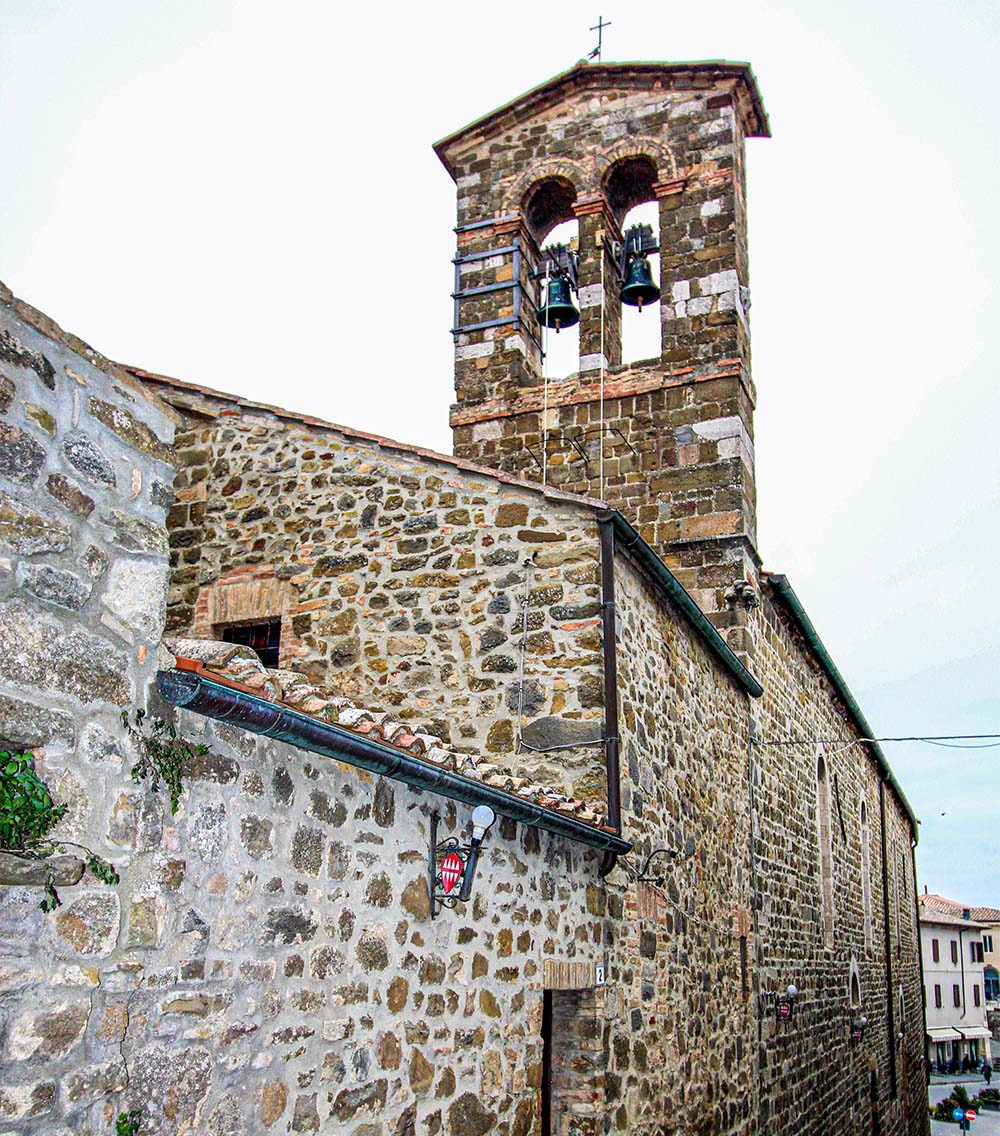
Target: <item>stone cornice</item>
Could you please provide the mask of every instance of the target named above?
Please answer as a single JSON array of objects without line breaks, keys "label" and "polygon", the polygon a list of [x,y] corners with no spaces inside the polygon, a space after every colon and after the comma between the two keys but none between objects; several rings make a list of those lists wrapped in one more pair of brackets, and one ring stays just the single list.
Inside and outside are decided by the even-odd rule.
[{"label": "stone cornice", "polygon": [[[638,395],[661,389],[725,378],[743,378],[739,360],[719,360],[715,369],[705,374],[695,374],[693,368],[685,368],[665,374],[657,368],[607,377],[604,384],[604,401]],[[513,400],[492,399],[467,407],[453,406],[450,416],[451,428],[541,411],[546,404],[545,389],[540,386],[531,388]],[[579,404],[594,401],[600,396],[600,384],[591,378],[586,381],[576,380],[548,384],[547,404],[549,408]],[[743,381],[749,397],[755,404],[755,393],[750,383]]]}]

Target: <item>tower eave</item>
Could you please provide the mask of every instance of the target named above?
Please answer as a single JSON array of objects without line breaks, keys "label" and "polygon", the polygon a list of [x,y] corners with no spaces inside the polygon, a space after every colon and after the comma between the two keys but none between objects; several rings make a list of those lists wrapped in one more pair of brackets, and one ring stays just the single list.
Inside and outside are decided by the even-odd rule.
[{"label": "tower eave", "polygon": [[433,148],[452,178],[456,178],[456,156],[472,144],[480,144],[517,122],[530,118],[579,90],[617,89],[644,84],[658,83],[667,88],[679,88],[690,75],[710,80],[731,78],[742,84],[748,97],[742,101],[745,132],[749,137],[771,137],[768,118],[752,67],[746,62],[720,61],[593,63],[581,60],[571,68],[542,83],[436,142]]}]

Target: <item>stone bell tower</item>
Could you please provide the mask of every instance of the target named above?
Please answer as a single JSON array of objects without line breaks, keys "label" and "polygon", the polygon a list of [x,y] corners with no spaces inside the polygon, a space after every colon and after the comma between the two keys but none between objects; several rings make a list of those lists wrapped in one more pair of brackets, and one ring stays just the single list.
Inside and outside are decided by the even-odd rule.
[{"label": "stone bell tower", "polygon": [[[769,126],[750,66],[729,62],[580,64],[437,143],[435,150],[456,182],[458,194],[454,322],[456,400],[451,415],[456,455],[541,482],[606,500],[630,518],[739,651],[745,647],[732,608],[732,584],[756,577],[753,424],[755,394],[750,371],[744,139],[769,135]],[[660,357],[625,366],[621,364],[621,306],[618,268],[623,219],[635,205],[658,202],[662,302],[643,313],[661,322]],[[544,383],[540,319],[542,243],[557,223],[578,219],[579,372],[562,381]]]}]

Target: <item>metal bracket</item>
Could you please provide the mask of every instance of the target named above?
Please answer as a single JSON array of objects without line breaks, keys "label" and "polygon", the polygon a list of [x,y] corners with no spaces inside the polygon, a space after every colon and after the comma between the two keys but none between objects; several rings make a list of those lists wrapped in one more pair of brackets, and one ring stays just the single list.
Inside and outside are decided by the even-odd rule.
[{"label": "metal bracket", "polygon": [[464,880],[469,858],[469,848],[460,844],[456,837],[449,837],[439,843],[436,838],[440,814],[435,810],[430,817],[430,836],[428,866],[429,878],[430,915],[433,920],[441,907],[453,908],[460,899],[460,889],[457,883],[450,892],[445,892],[439,869],[440,860],[450,852],[456,853],[462,861],[463,868],[459,881]]},{"label": "metal bracket", "polygon": [[620,283],[624,284],[626,278],[628,266],[630,260],[660,252],[660,247],[653,235],[652,225],[638,224],[626,231],[621,244],[615,242],[614,251],[618,259],[617,268]]}]

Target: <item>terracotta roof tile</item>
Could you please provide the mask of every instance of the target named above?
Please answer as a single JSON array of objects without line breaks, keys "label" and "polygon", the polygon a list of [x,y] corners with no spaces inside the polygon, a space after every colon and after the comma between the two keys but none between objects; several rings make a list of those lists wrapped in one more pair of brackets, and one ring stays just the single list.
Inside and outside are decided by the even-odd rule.
[{"label": "terracotta roof tile", "polygon": [[939,895],[925,893],[918,897],[921,906],[926,910],[957,917],[964,922],[964,912],[968,909],[970,920],[985,923],[1000,923],[1000,909],[989,907],[968,907],[962,904]]},{"label": "terracotta roof tile", "polygon": [[439,738],[422,730],[414,730],[394,719],[389,712],[370,709],[316,688],[300,673],[284,669],[267,670],[253,649],[220,641],[177,638],[164,640],[164,647],[174,655],[178,669],[199,670],[210,678],[246,689],[253,694],[361,735],[375,739],[456,774],[535,803],[541,807],[574,818],[594,827],[606,826],[606,818],[582,800],[573,799],[555,789],[515,774],[480,754],[456,753],[447,748]]}]

